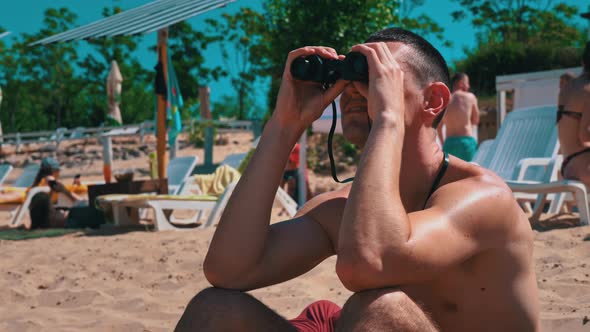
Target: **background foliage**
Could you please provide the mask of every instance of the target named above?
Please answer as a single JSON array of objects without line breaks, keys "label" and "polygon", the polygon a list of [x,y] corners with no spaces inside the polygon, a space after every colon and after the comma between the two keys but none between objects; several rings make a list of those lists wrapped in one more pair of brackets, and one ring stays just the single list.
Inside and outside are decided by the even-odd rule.
[{"label": "background foliage", "polygon": [[585,41],[584,33],[571,23],[579,10],[575,7],[549,0],[522,0],[518,1],[504,0],[491,1],[479,0],[455,0],[463,9],[453,13],[454,19],[460,21],[470,18],[477,37],[477,46],[473,49],[465,51],[466,57],[455,64],[458,71],[469,73],[472,88],[477,92],[490,95],[495,93],[495,76],[501,75],[580,66],[581,50]]},{"label": "background foliage", "polygon": [[[198,117],[198,87],[223,77],[230,77],[234,90],[225,92],[220,100],[212,104],[214,118],[224,117],[244,119],[261,118],[272,111],[288,51],[307,45],[328,45],[345,55],[353,44],[362,43],[372,32],[391,26],[403,26],[432,40],[437,39],[449,45],[440,26],[427,15],[413,15],[415,8],[424,5],[424,0],[387,1],[379,0],[265,0],[262,12],[243,7],[235,15],[224,15],[220,20],[208,20],[202,31],[195,30],[190,24],[180,23],[170,28],[169,47],[185,101],[184,118]],[[124,77],[121,109],[124,123],[135,123],[154,118],[153,68],[143,68],[135,54],[142,36],[106,38],[89,41],[30,47],[29,43],[77,26],[77,15],[66,8],[53,8],[46,10],[42,28],[35,33],[16,36],[15,41],[8,45],[0,39],[0,81],[4,94],[0,115],[5,133],[52,129],[59,127],[98,126],[105,120],[107,105],[105,83],[111,61],[116,60]],[[569,23],[578,13],[578,8],[550,0],[454,0],[462,8],[452,14],[454,18],[469,25],[477,36],[477,47],[465,50],[465,57],[454,64],[455,68],[469,73],[475,93],[493,95],[496,75],[578,66],[584,39],[581,29]],[[223,59],[223,67],[206,68],[203,52],[209,47],[220,47]],[[269,103],[263,111],[255,110],[253,97],[261,82],[268,85]],[[108,16],[122,11],[117,6],[103,9],[103,15]],[[88,43],[91,52],[81,52],[78,43]]]}]

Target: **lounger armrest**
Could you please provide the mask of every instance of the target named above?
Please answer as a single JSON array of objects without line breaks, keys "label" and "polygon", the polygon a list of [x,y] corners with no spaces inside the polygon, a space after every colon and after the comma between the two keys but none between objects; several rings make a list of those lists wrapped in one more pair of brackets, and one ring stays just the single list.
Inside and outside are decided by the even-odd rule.
[{"label": "lounger armrest", "polygon": [[562,180],[545,183],[541,182],[529,181],[506,181],[506,182],[513,192],[538,193],[548,193],[569,192],[573,192],[578,190],[582,192],[586,192],[586,188],[583,183],[573,180]]},{"label": "lounger armrest", "polygon": [[520,160],[514,170],[512,178],[518,181],[523,180],[527,171],[529,167],[534,166],[542,166],[546,168],[551,164],[552,158],[525,158]]}]

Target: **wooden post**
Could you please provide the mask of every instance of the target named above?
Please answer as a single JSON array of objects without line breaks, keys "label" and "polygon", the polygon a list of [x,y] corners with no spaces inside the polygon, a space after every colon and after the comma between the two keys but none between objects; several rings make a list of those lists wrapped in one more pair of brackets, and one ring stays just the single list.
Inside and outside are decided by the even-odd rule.
[{"label": "wooden post", "polygon": [[[199,87],[199,91],[200,111],[201,117],[204,121],[209,122],[212,120],[212,116],[210,108],[210,89],[207,85],[203,87]],[[213,134],[213,126],[207,125],[205,129],[204,157],[204,165],[209,166],[213,165],[213,143],[214,139]]]},{"label": "wooden post", "polygon": [[498,131],[506,115],[506,90],[502,90],[498,92],[497,99],[497,121],[496,125]]},{"label": "wooden post", "polygon": [[103,174],[105,183],[111,183],[112,179],[112,138],[109,136],[103,136],[100,140],[102,141],[103,147]]},{"label": "wooden post", "polygon": [[[166,146],[166,114],[167,100],[161,95],[157,95],[157,146],[158,175],[161,180],[167,177],[166,170],[167,165]],[[168,28],[164,28],[158,31],[158,61],[162,63],[165,82],[168,84],[167,59]]]}]

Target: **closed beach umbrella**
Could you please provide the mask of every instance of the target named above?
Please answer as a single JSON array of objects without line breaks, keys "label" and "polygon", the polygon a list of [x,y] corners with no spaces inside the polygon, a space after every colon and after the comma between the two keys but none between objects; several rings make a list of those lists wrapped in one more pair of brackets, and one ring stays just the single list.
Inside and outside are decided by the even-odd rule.
[{"label": "closed beach umbrella", "polygon": [[120,103],[123,77],[120,72],[117,62],[113,60],[111,64],[111,68],[108,75],[106,89],[107,87],[107,92],[109,107],[109,111],[107,117],[107,124],[120,125],[122,124],[121,112],[119,107]]}]

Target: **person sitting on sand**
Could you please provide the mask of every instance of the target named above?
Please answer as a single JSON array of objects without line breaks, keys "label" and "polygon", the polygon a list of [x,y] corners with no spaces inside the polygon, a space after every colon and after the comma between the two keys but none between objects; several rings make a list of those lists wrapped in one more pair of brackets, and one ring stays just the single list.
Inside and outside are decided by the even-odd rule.
[{"label": "person sitting on sand", "polygon": [[560,89],[558,99],[557,122],[559,139],[561,151],[565,157],[561,169],[561,175],[566,179],[573,179],[581,181],[587,186],[590,186],[590,107],[587,106],[590,104],[590,42],[588,42],[584,50],[582,58],[583,73],[579,76],[571,80]]},{"label": "person sitting on sand", "polygon": [[65,223],[65,217],[62,212],[55,209],[53,204],[57,202],[58,193],[62,193],[75,202],[81,200],[76,194],[68,190],[62,183],[58,181],[60,174],[60,165],[57,160],[48,157],[43,159],[38,172],[32,185],[29,189],[40,186],[48,186],[50,190],[49,193],[43,192],[37,193],[31,198],[31,202],[29,206],[29,210],[31,218],[31,222],[30,229],[45,228],[63,228]]},{"label": "person sitting on sand", "polygon": [[[466,161],[471,161],[473,158],[477,149],[477,141],[473,136],[473,125],[479,124],[479,111],[477,98],[470,90],[469,78],[467,74],[459,72],[454,75],[451,81],[453,92],[442,123],[438,128],[439,138],[443,144],[443,151]],[[442,125],[446,127],[445,134],[443,138]]]},{"label": "person sitting on sand", "polygon": [[[330,59],[342,59],[333,48],[311,46],[294,50],[288,55],[275,110],[265,128],[257,148],[227,205],[213,237],[203,265],[205,276],[214,287],[203,290],[190,300],[176,327],[176,331],[530,331],[538,331],[539,306],[533,258],[533,233],[527,218],[514,199],[511,190],[492,172],[444,153],[436,141],[436,129],[450,100],[448,67],[439,52],[420,36],[399,28],[389,28],[371,35],[365,44],[355,45],[351,50],[365,55],[368,63],[368,83],[339,81],[325,90],[319,83],[298,81],[291,76],[290,65],[294,59],[313,54]],[[340,93],[344,137],[363,149],[353,184],[318,196],[305,204],[294,219],[270,225],[272,204],[290,151],[300,136]],[[341,308],[328,300],[312,303],[295,319],[288,321],[245,292],[283,282],[301,276],[332,255],[337,255],[336,272],[343,285],[354,293]]]},{"label": "person sitting on sand", "polygon": [[47,185],[50,189],[49,193],[45,192],[36,193],[31,199],[29,210],[31,218],[30,230],[45,228],[81,228],[86,227],[87,222],[89,227],[98,225],[103,222],[88,218],[90,220],[79,220],[82,218],[70,218],[69,211],[63,211],[53,206],[57,201],[58,194],[62,194],[70,201],[72,206],[82,206],[87,205],[87,201],[77,194],[76,191],[80,192],[83,186],[80,181],[80,176],[75,176],[72,186],[67,186],[58,180],[60,175],[60,167],[59,162],[52,158],[44,158],[31,188],[39,186]]}]

